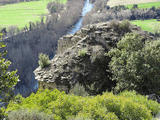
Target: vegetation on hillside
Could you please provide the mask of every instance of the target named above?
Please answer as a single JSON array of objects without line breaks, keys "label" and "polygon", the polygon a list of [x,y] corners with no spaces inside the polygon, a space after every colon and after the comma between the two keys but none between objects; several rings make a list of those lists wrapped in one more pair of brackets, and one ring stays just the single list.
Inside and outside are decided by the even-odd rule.
[{"label": "vegetation on hillside", "polygon": [[[2,102],[6,102],[9,101],[11,96],[13,97],[13,93],[10,92],[13,92],[13,88],[16,84],[18,80],[18,76],[16,74],[17,71],[9,71],[9,69],[8,69],[11,64],[11,62],[3,57],[6,55],[6,51],[2,51],[1,53],[0,51],[0,97],[2,101]],[[0,44],[0,49],[4,48],[5,46],[1,41]]]},{"label": "vegetation on hillside", "polygon": [[137,34],[131,33],[125,35],[122,39],[122,40],[117,43],[117,48],[114,48],[107,54],[111,57],[110,68],[112,70],[113,76],[112,80],[116,80],[117,84],[115,90],[122,91],[127,89],[128,90],[135,90],[143,94],[157,93],[158,95],[160,92],[160,74],[159,76],[160,70],[160,52],[159,54],[160,48],[160,42],[159,40],[151,41],[144,41],[143,37]]},{"label": "vegetation on hillside", "polygon": [[49,56],[48,56],[45,54],[41,53],[40,55],[39,53],[39,61],[38,62],[40,67],[43,68],[48,67],[50,64]]},{"label": "vegetation on hillside", "polygon": [[[94,120],[147,120],[151,120],[153,116],[157,114],[160,110],[160,106],[157,102],[149,100],[145,97],[135,93],[136,92],[128,92],[126,91],[118,95],[114,95],[111,93],[106,92],[102,95],[86,97],[82,97],[73,95],[68,95],[63,92],[59,92],[58,90],[51,91],[47,89],[43,91],[39,91],[35,94],[33,94],[27,98],[26,99],[19,96],[16,97],[15,100],[11,101],[10,102],[7,109],[7,112],[11,119],[8,120],[20,120],[18,119],[14,119],[16,118],[15,114],[21,113],[20,115],[25,117],[32,116],[34,115],[30,114],[25,114],[27,113],[22,111],[25,111],[23,110],[32,112],[36,110],[37,111],[42,112],[46,114],[45,116],[51,116],[55,120],[80,120],[78,119],[87,120],[85,119]],[[35,119],[38,120],[40,119]]]},{"label": "vegetation on hillside", "polygon": [[[95,32],[96,27],[92,26],[92,30],[96,33],[87,35],[86,39],[83,39],[83,35],[79,38],[84,43],[82,49],[79,49],[77,59],[73,53],[76,60],[81,60],[80,64],[82,72],[79,77],[84,84],[79,84],[76,80],[76,75],[78,76],[79,68],[75,69],[73,74],[76,85],[67,94],[56,89],[52,91],[47,89],[38,91],[37,93],[32,93],[29,97],[25,98],[20,95],[13,97],[13,90],[18,80],[17,71],[9,71],[10,61],[4,58],[6,52],[4,51],[0,52],[0,102],[5,102],[10,104],[5,104],[5,108],[0,108],[0,119],[6,118],[8,120],[152,120],[160,111],[160,104],[155,101],[150,100],[145,96],[139,94],[147,95],[146,94],[154,93],[160,96],[160,40],[153,40],[154,36],[144,33],[148,37],[144,38],[138,33],[130,33],[131,29],[138,30],[135,26],[131,26],[128,21],[118,22],[111,21],[110,25],[100,29]],[[79,17],[82,12],[78,10],[83,6],[83,1],[79,0],[69,0],[66,6],[58,3],[52,2],[47,6],[48,9],[51,15],[46,18],[46,23],[42,22],[36,24],[31,23],[25,32],[14,37],[8,40],[9,47],[6,49],[10,50],[9,56],[15,62],[13,66],[19,68],[23,82],[26,86],[33,87],[33,69],[39,64],[43,68],[49,66],[51,63],[48,56],[44,54],[39,54],[39,61],[37,62],[39,52],[48,53],[53,55],[53,50],[57,49],[57,41],[59,37],[65,34],[69,27],[71,27]],[[159,12],[160,8],[145,9],[128,9],[123,6],[120,6],[111,8],[106,6],[107,0],[97,0],[95,3],[95,7],[91,13],[89,13],[85,19],[85,24],[111,20],[115,18],[122,20],[126,18],[130,20],[135,19],[140,19],[156,17],[160,14]],[[15,4],[15,8],[11,10],[23,9],[23,15],[32,19],[33,15],[46,14],[48,11],[42,12],[43,7],[47,5],[47,2],[39,6],[38,2],[43,3],[43,0],[31,2]],[[97,42],[93,41],[98,41],[98,46],[99,45],[106,46],[107,52],[105,57],[103,50],[103,49],[93,46],[92,47],[95,51],[90,58],[88,54],[91,50],[84,49],[88,44],[97,45]],[[91,67],[88,72],[85,66],[83,68],[83,61],[85,57],[92,61],[95,66]],[[12,5],[7,5],[0,8],[0,12],[5,15],[10,13],[4,13],[12,7]],[[101,33],[100,30],[101,29],[108,33],[104,36],[105,41],[97,39],[95,40],[93,36],[99,36],[96,38],[100,38]],[[68,69],[74,69],[65,66],[68,64],[67,58],[61,70],[66,74]],[[32,14],[28,15],[24,15],[25,11],[23,7],[27,7]],[[91,97],[85,89],[90,86],[90,91],[94,92]],[[70,78],[63,77],[61,72],[61,78],[71,84]],[[97,84],[94,84],[94,79],[98,78],[99,75],[104,81],[97,80]],[[101,70],[100,67],[104,68],[100,74],[96,74],[96,70]],[[91,81],[94,85],[87,86],[87,81]],[[6,46],[2,43],[0,43],[0,50]],[[12,16],[12,22],[15,22],[14,17],[17,19],[17,15]],[[36,9],[36,13],[30,11],[32,8]],[[150,30],[143,23],[144,29]],[[24,87],[20,84],[17,84],[25,91]],[[24,22],[29,18],[21,18]],[[110,82],[106,82],[105,74]],[[138,24],[139,21],[133,21],[134,24]],[[83,29],[80,34],[88,30]],[[92,70],[93,70],[93,74],[87,74]],[[18,8],[16,5],[21,5],[22,8]],[[60,80],[58,77],[57,83],[60,84]],[[12,27],[12,35],[14,35],[14,30]],[[58,68],[54,62],[54,66],[57,70]],[[116,87],[112,85],[111,81],[113,81]],[[18,15],[22,15],[18,10],[17,12]],[[106,61],[105,65],[99,64]],[[90,76],[90,80],[84,78]],[[102,92],[107,89],[110,92]],[[35,21],[40,18],[35,17]],[[120,41],[120,39],[125,33],[125,35]],[[59,60],[57,64],[62,64]],[[77,39],[79,37],[77,33],[76,35]],[[80,41],[78,47],[81,47]],[[69,52],[66,54],[62,54],[68,56]],[[63,57],[59,57],[57,60],[61,59]],[[103,59],[104,57],[108,58],[107,60]],[[76,65],[74,61],[72,66]],[[85,42],[89,42],[86,46]],[[112,87],[108,89],[104,87]],[[101,92],[103,94],[96,95]],[[154,32],[159,32],[159,29]],[[156,20],[149,20],[152,22]],[[30,3],[36,3],[34,5]],[[31,7],[35,5],[37,7]],[[46,79],[49,76],[45,76]],[[65,7],[66,11],[63,10]],[[92,39],[91,42],[88,40]],[[63,80],[61,83],[64,84]],[[65,0],[60,1],[65,2]],[[30,6],[25,6],[27,4]],[[115,38],[110,38],[110,36]]]},{"label": "vegetation on hillside", "polygon": [[[4,56],[6,55],[6,51],[1,51],[0,54],[0,103],[2,102],[6,102],[6,103],[10,101],[8,100],[12,100],[10,99],[14,96],[13,89],[16,84],[18,80],[18,76],[16,75],[16,71],[9,71],[8,69],[11,63],[10,61],[5,59]],[[0,108],[0,119],[3,119],[5,115],[5,113],[4,115],[5,109],[1,107]],[[1,41],[0,44],[0,49],[4,48],[5,46]]]}]

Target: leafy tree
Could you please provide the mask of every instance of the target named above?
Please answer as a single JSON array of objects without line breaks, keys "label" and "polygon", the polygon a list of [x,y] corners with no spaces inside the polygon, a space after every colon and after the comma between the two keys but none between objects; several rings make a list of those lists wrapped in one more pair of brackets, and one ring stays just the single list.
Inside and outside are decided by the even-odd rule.
[{"label": "leafy tree", "polygon": [[[5,58],[2,57],[6,55],[6,51],[2,51],[0,54],[0,96],[2,100],[2,102],[8,102],[8,101],[11,97],[14,94],[10,93],[13,91],[14,84],[15,86],[18,80],[18,76],[16,74],[17,71],[8,71],[8,67],[9,67],[11,63],[8,59],[7,61]],[[1,41],[0,44],[0,49],[4,48],[5,46]]]},{"label": "leafy tree", "polygon": [[143,94],[158,93],[160,90],[160,42],[159,40],[151,41],[145,41],[140,35],[133,33],[128,33],[130,34],[126,34],[124,38],[122,38],[122,40],[118,42],[117,46],[118,47],[113,49],[107,54],[111,57],[110,68],[113,74],[113,78],[112,79],[117,81],[117,85],[115,89],[117,91],[121,91],[125,89],[131,90],[135,90]]},{"label": "leafy tree", "polygon": [[[6,55],[6,51],[2,51],[1,53],[0,51],[0,103],[3,102],[9,102],[9,101],[13,95],[13,93],[12,93],[14,85],[16,84],[18,80],[18,76],[16,75],[16,71],[8,71],[8,67],[10,66],[11,62],[2,57],[5,55]],[[5,111],[5,109],[4,108],[0,108],[0,119],[2,119],[6,116]],[[0,44],[0,50],[5,47],[5,46],[1,41]]]}]

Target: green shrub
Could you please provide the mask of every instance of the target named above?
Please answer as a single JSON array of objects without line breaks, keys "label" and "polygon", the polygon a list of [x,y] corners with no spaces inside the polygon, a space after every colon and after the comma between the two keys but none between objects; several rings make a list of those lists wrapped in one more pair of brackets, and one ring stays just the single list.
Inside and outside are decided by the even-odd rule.
[{"label": "green shrub", "polygon": [[119,120],[119,119],[115,114],[110,112],[111,113],[107,113],[105,117],[105,120]]},{"label": "green shrub", "polygon": [[66,120],[94,120],[86,116],[72,116],[74,117],[70,117]]},{"label": "green shrub", "polygon": [[81,96],[68,95],[63,92],[59,92],[58,90],[50,91],[51,90],[46,90],[44,91],[38,91],[38,93],[37,94],[33,94],[27,98],[23,98],[19,97],[15,100],[10,101],[10,102],[6,110],[9,115],[12,113],[19,113],[16,111],[26,110],[26,109],[32,112],[32,110],[36,109],[37,113],[41,112],[45,113],[45,116],[49,116],[52,115],[54,119],[55,120],[151,120],[154,115],[160,111],[160,106],[157,102],[149,101],[144,97],[140,95],[138,95],[134,92],[124,92],[118,95],[115,95],[111,93],[107,93],[107,92],[102,95],[94,96],[81,97]]},{"label": "green shrub", "polygon": [[124,33],[131,32],[130,25],[131,25],[129,21],[128,20],[124,20],[121,22],[114,20],[110,22],[110,27],[114,29],[116,31],[120,33]]},{"label": "green shrub", "polygon": [[138,9],[138,4],[134,4],[132,8],[133,9]]},{"label": "green shrub", "polygon": [[[126,97],[120,96],[121,95],[117,96],[116,96],[111,93],[106,93],[100,97],[97,97],[97,99],[99,102],[100,103],[107,108],[108,111],[115,113],[116,116],[121,120],[141,120],[145,119],[146,120],[150,120],[152,118],[151,111],[147,108],[145,104],[140,104],[133,101],[129,99],[126,99]],[[158,108],[157,108],[158,110],[160,109]],[[136,96],[135,97],[136,99]]]},{"label": "green shrub", "polygon": [[2,108],[0,108],[0,120],[3,120],[7,115],[5,112],[5,110],[2,106]]},{"label": "green shrub", "polygon": [[87,52],[87,50],[83,49],[79,51],[78,54],[81,58],[82,57],[86,56]]},{"label": "green shrub", "polygon": [[114,29],[115,30],[119,30],[119,25],[120,25],[119,21],[115,20],[112,20],[110,23],[110,27]]},{"label": "green shrub", "polygon": [[88,94],[84,87],[85,86],[83,86],[78,83],[70,90],[70,94],[73,94],[79,96],[88,96]]},{"label": "green shrub", "polygon": [[129,21],[128,20],[124,20],[119,24],[119,28],[120,30],[126,32],[124,33],[131,32],[130,25],[131,25]]},{"label": "green shrub", "polygon": [[130,90],[135,90],[143,94],[157,93],[160,89],[160,68],[160,51],[160,41],[158,40],[152,41],[148,41],[144,42],[143,38],[140,35],[132,33],[127,33],[123,39],[117,43],[117,48],[113,48],[107,55],[111,57],[111,61],[109,65],[111,70],[113,74],[113,80],[116,80],[117,84],[115,91],[121,91],[125,89]]},{"label": "green shrub", "polygon": [[139,94],[138,95],[135,91],[131,92],[125,91],[119,94],[119,96],[121,96],[125,97],[130,100],[137,103],[142,104],[144,104],[148,109],[152,111],[152,113],[154,116],[158,114],[160,111],[160,107],[158,103],[156,101],[148,100],[147,96],[143,96]]},{"label": "green shrub", "polygon": [[35,110],[29,110],[31,111],[24,109],[20,109],[20,110],[9,112],[8,116],[8,120],[53,120],[53,117],[45,114],[46,113],[39,112]]},{"label": "green shrub", "polygon": [[39,56],[39,61],[38,62],[41,68],[43,68],[48,67],[51,63],[48,56],[46,54],[42,54],[42,52]]},{"label": "green shrub", "polygon": [[[2,104],[2,107],[4,102],[6,104],[4,105],[8,105],[6,103],[10,102],[8,101],[12,99],[13,99],[14,94],[13,92],[14,88],[17,83],[18,80],[17,71],[10,71],[9,68],[11,64],[11,62],[9,60],[5,59],[5,57],[7,53],[5,50],[4,52],[4,50],[6,46],[5,44],[1,42],[1,39],[0,41],[0,104],[1,102],[0,107]],[[1,107],[0,108],[0,118],[1,120],[5,117],[6,113],[5,115],[5,109]]]}]

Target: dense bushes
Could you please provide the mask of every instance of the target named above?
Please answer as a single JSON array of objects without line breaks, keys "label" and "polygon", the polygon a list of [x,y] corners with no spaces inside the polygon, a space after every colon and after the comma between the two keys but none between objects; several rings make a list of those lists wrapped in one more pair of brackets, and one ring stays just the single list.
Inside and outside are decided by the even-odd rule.
[{"label": "dense bushes", "polygon": [[68,92],[71,94],[73,94],[79,96],[88,96],[89,95],[85,89],[84,86],[79,83],[75,84],[75,86]]},{"label": "dense bushes", "polygon": [[117,84],[117,86],[115,90],[121,91],[125,89],[131,90],[135,90],[139,92],[144,94],[157,93],[160,91],[160,68],[160,52],[159,54],[160,48],[160,42],[159,40],[151,41],[144,41],[142,37],[140,35],[132,33],[131,33],[124,35],[126,36],[122,38],[122,40],[118,42],[117,47],[117,48],[112,49],[108,54],[112,59],[110,63],[110,69],[112,70],[113,76],[113,80],[116,80]]},{"label": "dense bushes", "polygon": [[[16,84],[18,80],[18,76],[16,75],[17,71],[9,71],[9,69],[8,69],[11,64],[12,63],[8,60],[4,58],[6,54],[6,51],[2,51],[1,49],[0,56],[0,102],[8,102],[11,98],[12,96],[13,98],[13,88]],[[4,48],[5,46],[1,41],[0,44],[0,49]]]},{"label": "dense bushes", "polygon": [[116,32],[125,34],[126,33],[131,32],[131,28],[130,27],[131,25],[129,21],[127,20],[125,20],[120,23],[119,21],[114,20],[110,22],[110,25],[112,29],[113,27],[114,31],[118,31]]},{"label": "dense bushes", "polygon": [[106,120],[151,120],[152,116],[156,114],[157,114],[160,109],[160,105],[156,102],[149,100],[148,101],[146,97],[139,95],[138,95],[134,92],[124,92],[118,95],[114,95],[111,93],[105,93],[102,95],[86,97],[77,96],[71,95],[67,95],[63,92],[59,92],[58,90],[50,91],[51,90],[47,90],[43,91],[38,91],[38,93],[37,94],[33,94],[29,97],[25,99],[21,97],[17,97],[15,100],[10,102],[7,109],[9,116],[14,112],[12,111],[18,111],[22,109],[30,109],[30,111],[37,109],[39,112],[43,112],[54,118],[54,120]]},{"label": "dense bushes", "polygon": [[[5,109],[3,108],[5,104],[3,103],[8,103],[10,99],[12,99],[14,94],[13,91],[13,89],[16,84],[18,80],[18,76],[16,74],[17,71],[9,71],[8,69],[11,64],[12,63],[8,60],[4,58],[6,54],[6,51],[2,51],[1,49],[0,54],[0,119],[2,120],[5,116]],[[0,44],[0,49],[4,48],[5,46],[1,41]]]},{"label": "dense bushes", "polygon": [[46,113],[38,112],[35,110],[30,111],[26,109],[21,109],[19,110],[10,112],[8,116],[8,120],[52,120],[54,119],[50,116],[45,114]]}]

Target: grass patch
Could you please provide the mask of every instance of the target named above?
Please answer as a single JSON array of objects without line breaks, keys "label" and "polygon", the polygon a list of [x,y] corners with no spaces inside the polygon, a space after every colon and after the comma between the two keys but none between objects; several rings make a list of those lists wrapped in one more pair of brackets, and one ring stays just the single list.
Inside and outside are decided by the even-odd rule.
[{"label": "grass patch", "polygon": [[157,19],[152,19],[150,20],[139,20],[131,21],[131,23],[141,27],[143,29],[141,30],[152,32],[154,33],[156,28],[156,27],[160,27],[160,21],[155,20]]},{"label": "grass patch", "polygon": [[[40,21],[41,16],[44,15],[48,14],[47,5],[50,1],[54,1],[52,0],[42,0],[38,1],[24,2],[19,3],[6,5],[2,6],[0,6],[0,26],[3,27],[7,27],[13,25],[17,26],[21,28],[28,24],[31,20],[32,22],[39,21]],[[68,0],[59,0],[60,2],[64,3]]]},{"label": "grass patch", "polygon": [[[138,4],[138,8],[152,8],[153,6],[157,8],[160,7],[160,2],[151,2],[149,3],[142,3]],[[131,5],[126,5],[126,8],[127,6],[130,10],[133,6],[133,4]]]}]

